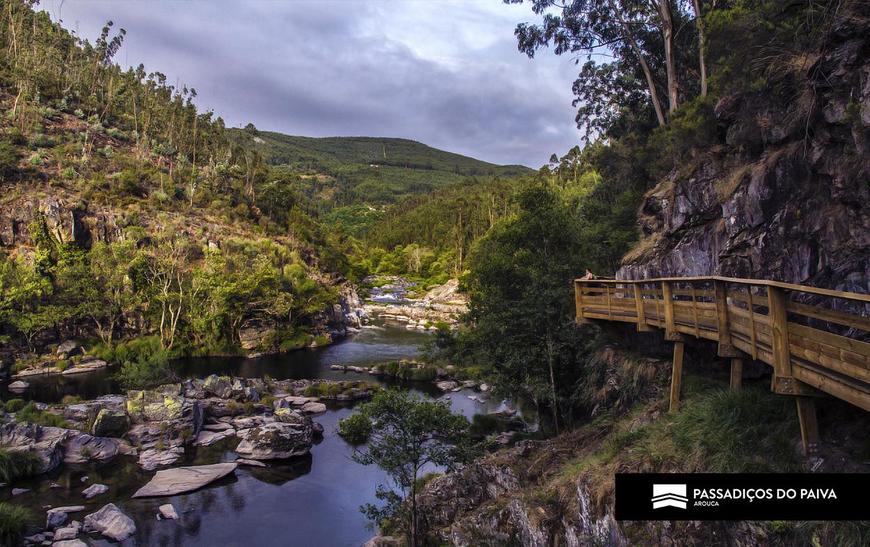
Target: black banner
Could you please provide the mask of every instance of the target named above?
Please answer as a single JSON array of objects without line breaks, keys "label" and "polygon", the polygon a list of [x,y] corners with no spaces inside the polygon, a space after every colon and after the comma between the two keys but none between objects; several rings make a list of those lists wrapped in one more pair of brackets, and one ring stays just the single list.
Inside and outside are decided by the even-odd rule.
[{"label": "black banner", "polygon": [[800,473],[778,474],[629,474],[617,473],[616,477],[615,516],[617,520],[870,520],[870,474],[843,473],[805,474]]}]

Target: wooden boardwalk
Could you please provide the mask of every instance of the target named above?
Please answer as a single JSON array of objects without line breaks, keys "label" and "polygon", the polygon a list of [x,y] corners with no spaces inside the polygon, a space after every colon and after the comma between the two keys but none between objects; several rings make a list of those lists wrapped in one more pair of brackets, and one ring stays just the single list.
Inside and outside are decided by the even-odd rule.
[{"label": "wooden boardwalk", "polygon": [[743,361],[748,358],[768,364],[773,368],[771,388],[776,393],[795,396],[804,449],[811,453],[819,443],[814,398],[827,393],[870,412],[870,295],[824,289],[770,281],[710,276],[637,280],[576,279],[575,284],[576,319],[581,323],[596,320],[635,323],[639,331],[662,329],[666,339],[675,342],[671,391],[671,409],[679,408],[684,342],[691,337],[718,342],[718,355],[731,358],[731,388],[740,389]]}]

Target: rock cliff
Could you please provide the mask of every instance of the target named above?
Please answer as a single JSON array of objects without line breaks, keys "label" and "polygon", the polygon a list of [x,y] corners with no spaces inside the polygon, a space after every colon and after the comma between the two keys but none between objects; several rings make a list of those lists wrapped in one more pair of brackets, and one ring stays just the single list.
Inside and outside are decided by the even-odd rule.
[{"label": "rock cliff", "polygon": [[860,292],[870,291],[870,156],[870,36],[862,19],[845,18],[835,23],[819,49],[808,57],[807,65],[792,74],[799,94],[787,104],[774,93],[754,92],[722,97],[714,107],[720,142],[700,156],[694,164],[677,169],[645,196],[638,218],[643,240],[624,260],[618,278],[644,278],[673,275],[717,275],[764,278]]}]

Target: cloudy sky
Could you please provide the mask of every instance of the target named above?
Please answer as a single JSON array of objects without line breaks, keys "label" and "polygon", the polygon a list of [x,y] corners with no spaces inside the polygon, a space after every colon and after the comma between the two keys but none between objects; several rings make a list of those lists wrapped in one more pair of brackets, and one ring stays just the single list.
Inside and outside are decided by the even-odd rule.
[{"label": "cloudy sky", "polygon": [[213,109],[232,127],[252,122],[260,129],[307,136],[383,136],[408,138],[496,163],[522,163],[536,168],[546,162],[552,152],[563,153],[579,142],[571,99],[571,84],[577,71],[571,60],[541,51],[533,61],[518,52],[513,32],[516,23],[535,19],[528,5],[505,5],[499,0],[422,0],[150,1],[44,0],[41,6],[66,27],[93,41],[107,19],[129,32],[117,60],[123,65],[145,64],[147,70],[163,71],[171,81],[197,89],[199,106]]}]

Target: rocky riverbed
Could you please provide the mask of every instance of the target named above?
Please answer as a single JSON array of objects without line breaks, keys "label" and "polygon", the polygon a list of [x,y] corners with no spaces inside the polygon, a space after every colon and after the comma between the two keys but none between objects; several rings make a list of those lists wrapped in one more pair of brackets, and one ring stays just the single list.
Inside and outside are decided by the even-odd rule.
[{"label": "rocky riverbed", "polygon": [[373,288],[369,297],[362,306],[366,317],[402,322],[407,329],[428,330],[435,330],[438,324],[456,325],[461,317],[467,310],[467,297],[458,291],[458,280],[453,279],[444,284],[430,289],[420,298],[413,298],[409,296],[410,291],[415,288],[414,284],[399,277],[391,277],[388,283]]}]

